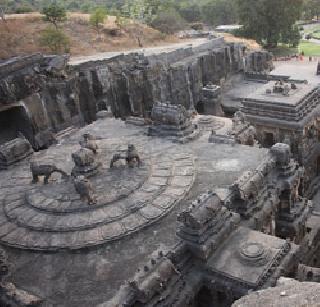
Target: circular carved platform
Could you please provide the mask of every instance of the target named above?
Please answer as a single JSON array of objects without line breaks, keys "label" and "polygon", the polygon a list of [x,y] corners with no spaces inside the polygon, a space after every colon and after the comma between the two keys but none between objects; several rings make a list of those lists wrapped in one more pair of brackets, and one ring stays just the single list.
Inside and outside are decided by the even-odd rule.
[{"label": "circular carved platform", "polygon": [[266,250],[262,244],[255,242],[250,242],[242,245],[239,251],[240,256],[241,260],[251,264],[253,265],[260,266],[264,265],[268,260],[269,259],[269,255],[268,250]]},{"label": "circular carved platform", "polygon": [[194,180],[194,165],[193,156],[186,154],[177,154],[168,152],[157,156],[145,158],[143,166],[136,168],[130,168],[123,166],[111,169],[105,165],[99,174],[90,179],[97,191],[98,203],[90,206],[82,202],[76,193],[71,181],[50,183],[49,185],[37,185],[30,188],[25,193],[7,196],[4,200],[0,222],[0,241],[4,244],[18,248],[34,250],[54,251],[65,249],[77,249],[106,243],[128,235],[141,229],[165,216],[186,194],[190,189]]}]

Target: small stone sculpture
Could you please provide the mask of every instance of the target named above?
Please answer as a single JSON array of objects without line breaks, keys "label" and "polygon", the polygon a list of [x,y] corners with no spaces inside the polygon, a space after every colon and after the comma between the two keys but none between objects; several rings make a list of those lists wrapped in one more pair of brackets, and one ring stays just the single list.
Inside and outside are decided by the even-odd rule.
[{"label": "small stone sculpture", "polygon": [[284,84],[283,93],[284,96],[289,96],[290,90],[290,88],[288,84],[286,84],[285,86]]},{"label": "small stone sculpture", "polygon": [[76,177],[76,176],[80,176],[82,175],[86,177],[89,177],[94,175],[97,174],[100,164],[95,161],[95,157],[93,151],[89,149],[85,148],[82,148],[76,152],[72,154],[72,158],[75,164],[75,166],[72,171],[72,175]]},{"label": "small stone sculpture", "polygon": [[84,200],[88,202],[88,205],[93,205],[97,203],[97,199],[95,193],[95,191],[90,180],[86,178],[83,176],[79,176],[74,179],[74,186],[78,194],[80,195],[82,201],[83,200]]},{"label": "small stone sculpture", "polygon": [[282,80],[278,80],[273,87],[273,93],[285,95],[283,96],[289,96],[290,92],[290,89],[294,89],[295,85],[290,84],[290,86]]},{"label": "small stone sculpture", "polygon": [[133,144],[129,144],[128,147],[128,149],[125,155],[123,155],[120,153],[116,153],[113,157],[110,164],[110,168],[114,167],[114,163],[120,160],[125,160],[127,165],[130,167],[134,167],[136,165],[140,166],[141,164],[141,160],[139,155],[138,152]]},{"label": "small stone sculpture", "polygon": [[283,80],[280,80],[276,81],[276,82],[273,88],[273,93],[281,93],[279,94],[283,93],[283,90],[284,84]]},{"label": "small stone sculpture", "polygon": [[79,143],[83,149],[84,148],[91,150],[94,154],[97,154],[98,146],[96,142],[96,140],[94,136],[88,133],[83,135],[83,140],[79,140],[81,141]]},{"label": "small stone sculpture", "polygon": [[138,152],[133,144],[129,144],[128,147],[127,156],[126,161],[129,166],[129,167],[133,167],[137,164],[140,165],[141,163],[141,161]]},{"label": "small stone sculpture", "polygon": [[55,172],[57,172],[61,174],[63,179],[65,179],[69,178],[68,174],[56,166],[52,164],[42,164],[38,162],[31,162],[30,165],[30,169],[32,173],[32,177],[33,177],[32,183],[36,183],[39,181],[39,177],[44,176],[44,184],[48,184],[48,181],[51,175]]}]

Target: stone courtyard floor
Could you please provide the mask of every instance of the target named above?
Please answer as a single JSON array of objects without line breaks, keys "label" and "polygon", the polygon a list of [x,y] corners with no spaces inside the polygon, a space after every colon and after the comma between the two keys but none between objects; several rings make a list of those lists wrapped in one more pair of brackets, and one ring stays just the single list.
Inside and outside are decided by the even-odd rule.
[{"label": "stone courtyard floor", "polygon": [[[19,287],[29,291],[45,299],[45,306],[94,306],[111,298],[117,290],[145,261],[148,255],[163,245],[175,245],[178,241],[175,235],[176,225],[176,215],[200,194],[212,190],[225,191],[244,171],[253,170],[266,158],[269,150],[252,147],[237,145],[208,144],[210,128],[202,129],[200,138],[188,144],[175,144],[168,140],[147,136],[145,127],[125,126],[125,123],[115,119],[104,119],[96,122],[59,140],[59,144],[46,150],[34,154],[31,159],[53,162],[70,174],[73,165],[70,154],[79,148],[78,141],[83,133],[89,132],[98,138],[99,151],[98,158],[102,164],[101,172],[92,179],[98,193],[98,205],[88,206],[82,203],[75,192],[72,184],[56,177],[46,186],[40,184],[31,184],[31,174],[29,168],[29,161],[24,161],[8,170],[1,171],[0,182],[1,189],[0,198],[2,204],[0,214],[0,240],[5,247],[12,265],[12,281]],[[135,144],[144,164],[140,168],[129,169],[123,165],[110,170],[109,165],[112,155],[119,150],[125,150],[129,143]],[[215,118],[212,126],[226,133],[230,125],[229,120]]]}]

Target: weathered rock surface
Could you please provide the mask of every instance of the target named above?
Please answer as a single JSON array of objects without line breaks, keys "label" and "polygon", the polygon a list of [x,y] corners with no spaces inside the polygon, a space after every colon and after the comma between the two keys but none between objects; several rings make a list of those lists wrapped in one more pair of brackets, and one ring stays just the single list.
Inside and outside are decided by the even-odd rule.
[{"label": "weathered rock surface", "polygon": [[277,287],[271,288],[265,290],[254,292],[246,296],[235,302],[232,306],[235,307],[260,307],[271,306],[275,307],[292,306],[298,307],[307,306],[319,306],[320,298],[320,283],[300,282],[291,279],[281,278],[280,279]]},{"label": "weathered rock surface", "polygon": [[[174,104],[182,104],[187,110],[195,108],[202,99],[202,88],[210,82],[216,84],[234,73],[241,71],[262,71],[267,70],[271,67],[270,56],[266,53],[247,53],[243,44],[226,44],[222,38],[215,38],[198,44],[176,48],[167,47],[156,51],[147,50],[142,53],[115,54],[106,58],[98,60],[75,62],[67,67],[67,57],[34,55],[12,59],[0,64],[0,116],[13,116],[12,121],[17,122],[22,118],[24,125],[18,128],[36,149],[45,147],[53,143],[52,134],[67,128],[72,125],[80,125],[91,122],[97,119],[97,112],[111,108],[114,115],[123,118],[131,115],[149,117],[155,101],[163,102],[170,101]],[[2,134],[10,134],[8,130]],[[10,109],[12,114],[7,113]]]}]

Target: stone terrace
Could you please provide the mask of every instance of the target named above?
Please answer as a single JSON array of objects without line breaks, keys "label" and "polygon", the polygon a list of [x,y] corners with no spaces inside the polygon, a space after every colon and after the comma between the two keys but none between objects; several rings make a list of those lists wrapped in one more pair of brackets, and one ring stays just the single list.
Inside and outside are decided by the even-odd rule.
[{"label": "stone terrace", "polygon": [[289,95],[287,96],[275,93],[267,94],[266,90],[270,89],[271,91],[274,84],[274,82],[269,82],[253,94],[249,95],[246,99],[243,100],[243,111],[249,119],[252,118],[257,118],[262,121],[275,121],[294,122],[307,121],[309,116],[315,112],[319,112],[318,98],[320,90],[319,86],[304,84],[297,84],[297,89],[290,89]]}]

